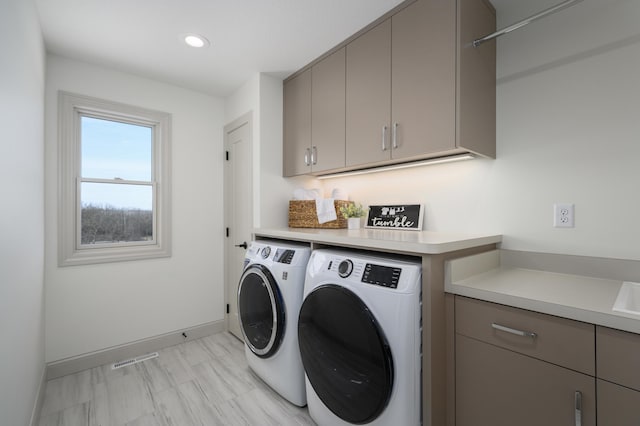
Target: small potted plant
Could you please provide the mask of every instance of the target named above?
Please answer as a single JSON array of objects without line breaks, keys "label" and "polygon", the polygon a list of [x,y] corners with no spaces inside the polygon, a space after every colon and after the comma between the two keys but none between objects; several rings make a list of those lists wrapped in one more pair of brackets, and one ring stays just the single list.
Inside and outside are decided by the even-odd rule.
[{"label": "small potted plant", "polygon": [[348,204],[348,205],[340,207],[340,212],[344,218],[348,220],[348,229],[360,229],[360,218],[366,216],[367,209],[360,204],[357,205],[353,203]]}]

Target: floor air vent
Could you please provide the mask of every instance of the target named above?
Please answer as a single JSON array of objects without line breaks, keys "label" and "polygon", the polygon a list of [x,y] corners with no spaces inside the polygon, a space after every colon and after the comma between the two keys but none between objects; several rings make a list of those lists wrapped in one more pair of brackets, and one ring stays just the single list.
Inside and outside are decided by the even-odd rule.
[{"label": "floor air vent", "polygon": [[112,370],[131,365],[151,359],[156,358],[160,355],[156,352],[147,354],[138,357],[125,360],[117,362],[112,365]]}]

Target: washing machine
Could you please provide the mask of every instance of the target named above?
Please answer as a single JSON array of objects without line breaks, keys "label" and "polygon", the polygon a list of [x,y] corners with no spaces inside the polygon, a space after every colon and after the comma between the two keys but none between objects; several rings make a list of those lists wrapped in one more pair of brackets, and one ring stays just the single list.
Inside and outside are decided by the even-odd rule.
[{"label": "washing machine", "polygon": [[311,417],[319,426],[380,425],[412,426],[421,424],[421,262],[416,258],[384,256],[326,249],[312,251],[307,268],[303,303],[299,315],[298,334],[302,362],[304,366],[308,408]]},{"label": "washing machine", "polygon": [[239,282],[238,293],[238,315],[245,344],[245,352],[249,367],[266,383],[283,397],[298,406],[306,406],[306,395],[304,381],[304,373],[299,352],[297,329],[298,316],[303,296],[305,272],[311,250],[309,246],[291,242],[262,240],[252,242],[247,250],[244,270]]}]

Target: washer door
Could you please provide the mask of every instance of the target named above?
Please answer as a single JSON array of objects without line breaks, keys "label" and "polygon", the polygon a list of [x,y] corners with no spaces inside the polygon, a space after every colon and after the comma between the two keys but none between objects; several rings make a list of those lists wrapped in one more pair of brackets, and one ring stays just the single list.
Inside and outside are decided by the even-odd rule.
[{"label": "washer door", "polygon": [[330,284],[318,287],[306,296],[299,317],[298,334],[302,361],[309,382],[326,407],[342,420],[355,424],[361,424],[371,422],[380,415],[388,404],[393,386],[393,363],[390,349],[386,339],[376,319],[361,299],[348,289],[337,285]]},{"label": "washer door", "polygon": [[279,289],[270,271],[262,265],[254,264],[245,269],[240,279],[238,291],[238,307],[239,319],[245,342],[252,352],[258,356],[264,358],[270,357],[278,350],[284,333],[285,321],[284,303]]}]

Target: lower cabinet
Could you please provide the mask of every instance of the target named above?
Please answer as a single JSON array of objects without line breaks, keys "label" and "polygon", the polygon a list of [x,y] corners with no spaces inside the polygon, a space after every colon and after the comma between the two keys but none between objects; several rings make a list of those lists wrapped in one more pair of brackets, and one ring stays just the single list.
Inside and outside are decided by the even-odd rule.
[{"label": "lower cabinet", "polygon": [[455,426],[596,426],[595,332],[594,325],[482,301],[456,296],[455,301]]},{"label": "lower cabinet", "polygon": [[464,336],[456,335],[456,425],[461,426],[556,426],[580,425],[587,426],[596,424],[596,406],[595,381],[593,377]]},{"label": "lower cabinet", "polygon": [[640,425],[640,392],[622,386],[598,379],[597,384],[597,409],[598,425],[605,426],[625,426]]},{"label": "lower cabinet", "polygon": [[598,425],[609,426],[619,426],[640,425],[640,335],[633,333],[597,326],[596,331],[597,371],[598,380],[597,385],[598,399],[597,403],[598,417]]}]

